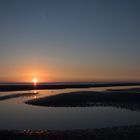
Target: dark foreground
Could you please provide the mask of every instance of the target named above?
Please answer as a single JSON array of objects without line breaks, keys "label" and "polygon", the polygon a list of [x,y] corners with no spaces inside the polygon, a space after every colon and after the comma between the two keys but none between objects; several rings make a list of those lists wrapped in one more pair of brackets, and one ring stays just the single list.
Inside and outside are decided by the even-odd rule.
[{"label": "dark foreground", "polygon": [[120,127],[106,128],[94,129],[76,130],[55,131],[51,130],[45,131],[39,130],[35,131],[29,130],[20,131],[16,130],[11,131],[7,130],[1,130],[0,133],[0,139],[3,140],[140,140],[140,126],[127,126],[125,127]]}]

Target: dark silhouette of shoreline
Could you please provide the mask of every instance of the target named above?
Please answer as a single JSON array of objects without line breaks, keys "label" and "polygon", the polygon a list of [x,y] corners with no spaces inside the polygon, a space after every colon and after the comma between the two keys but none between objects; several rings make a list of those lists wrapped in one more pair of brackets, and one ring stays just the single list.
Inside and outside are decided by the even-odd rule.
[{"label": "dark silhouette of shoreline", "polygon": [[3,85],[5,84],[0,85],[0,91],[19,91],[32,90],[36,89],[41,90],[49,89],[47,90],[52,89],[60,89],[75,88],[85,88],[100,87],[110,87],[125,86],[140,86],[140,82],[133,82],[125,83],[127,82],[123,83],[125,82],[119,83],[114,83],[110,82],[112,83],[93,83],[89,84],[91,83],[76,84],[72,83],[74,84],[70,83],[72,84],[52,84],[54,83],[50,84],[44,84],[40,83],[40,84],[38,83],[37,85],[29,84],[24,84],[16,85],[18,84],[13,84],[9,85],[11,84],[5,85],[7,84]]}]

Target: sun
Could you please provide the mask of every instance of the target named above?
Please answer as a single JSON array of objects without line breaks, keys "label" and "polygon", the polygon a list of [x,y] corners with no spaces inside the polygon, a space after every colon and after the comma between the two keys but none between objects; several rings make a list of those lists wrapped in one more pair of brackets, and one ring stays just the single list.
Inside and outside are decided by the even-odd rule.
[{"label": "sun", "polygon": [[37,78],[33,78],[32,81],[34,85],[36,85],[38,81],[38,79]]}]

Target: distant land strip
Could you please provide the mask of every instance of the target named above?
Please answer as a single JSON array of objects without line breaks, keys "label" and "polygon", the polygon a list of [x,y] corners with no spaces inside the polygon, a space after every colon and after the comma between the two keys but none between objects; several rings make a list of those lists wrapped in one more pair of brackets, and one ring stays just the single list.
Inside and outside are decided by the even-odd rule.
[{"label": "distant land strip", "polygon": [[125,86],[140,86],[140,82],[133,82],[129,83],[131,82],[128,83],[124,82],[126,83],[122,82],[124,83],[87,83],[87,84],[85,83],[81,84],[83,83],[77,84],[50,84],[38,83],[37,85],[29,84],[19,84],[21,85],[15,84],[10,84],[12,85],[8,84],[7,85],[5,84],[1,84],[0,87],[0,91],[18,91],[33,90],[43,90],[60,89],[75,88],[87,88],[102,87],[110,87]]}]

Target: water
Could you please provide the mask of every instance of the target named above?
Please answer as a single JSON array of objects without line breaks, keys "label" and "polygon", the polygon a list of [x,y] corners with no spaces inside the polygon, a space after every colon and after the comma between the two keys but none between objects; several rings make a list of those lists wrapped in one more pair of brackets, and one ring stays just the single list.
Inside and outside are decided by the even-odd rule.
[{"label": "water", "polygon": [[[22,96],[25,91],[19,92],[0,92],[0,97],[3,96],[19,94],[22,95],[17,97],[13,96],[10,96],[11,98],[3,100],[0,101],[0,129],[44,129],[42,130],[48,129],[55,130],[76,129],[99,128],[102,127],[122,126],[124,125],[139,125],[140,123],[140,111],[133,111],[126,109],[119,108],[113,107],[57,107],[59,108],[51,107],[44,107],[28,105],[24,103],[26,101],[31,99],[36,98],[63,93],[65,93],[75,91],[91,90],[101,91],[106,89],[108,88],[91,88],[87,89],[73,89],[53,90],[49,90],[37,91],[40,93],[29,96]],[[29,95],[34,91],[26,91],[26,94]],[[125,87],[120,87],[123,88]],[[114,88],[109,88],[112,89]]]}]

